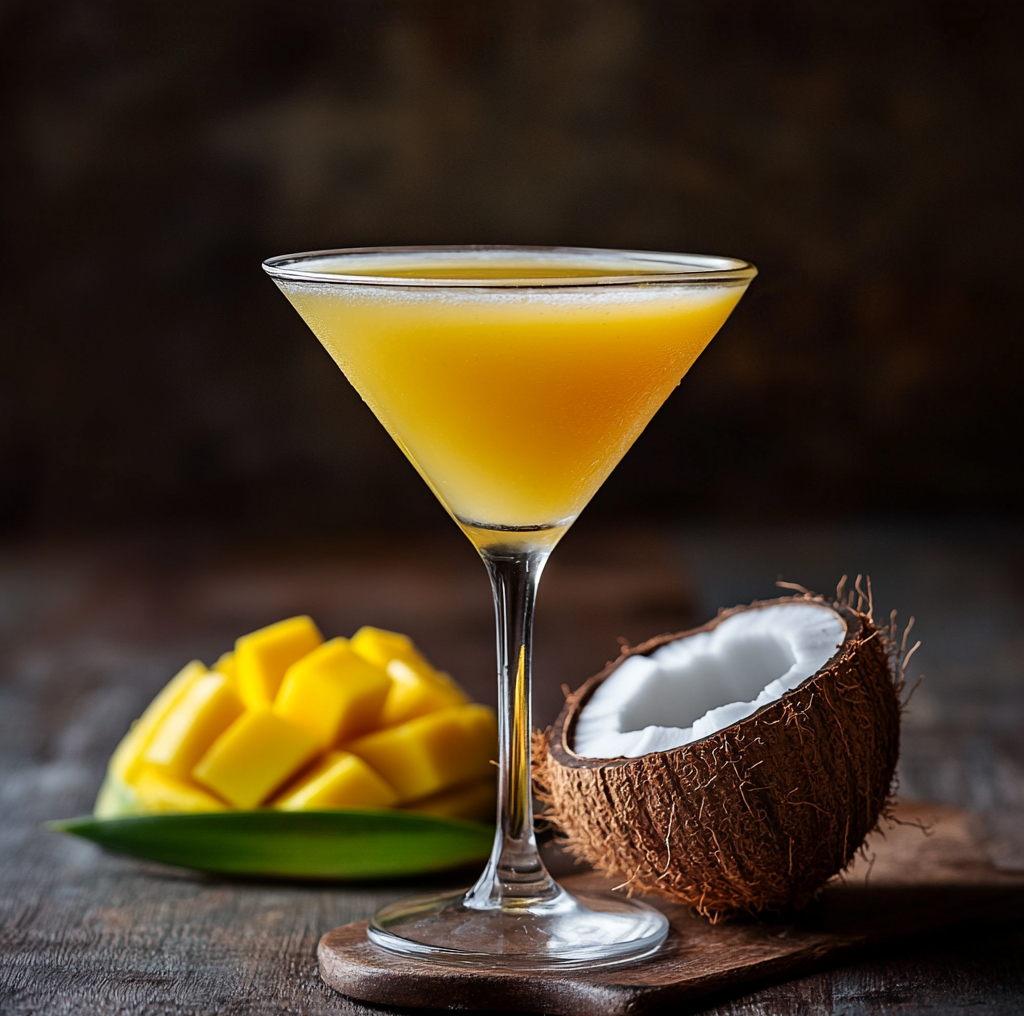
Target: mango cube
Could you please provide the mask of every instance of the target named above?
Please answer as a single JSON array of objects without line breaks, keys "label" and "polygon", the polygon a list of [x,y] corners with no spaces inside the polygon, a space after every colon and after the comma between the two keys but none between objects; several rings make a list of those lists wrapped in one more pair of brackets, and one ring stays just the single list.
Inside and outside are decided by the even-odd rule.
[{"label": "mango cube", "polygon": [[113,753],[108,768],[115,777],[127,783],[133,782],[144,764],[143,755],[156,729],[170,710],[177,702],[195,678],[207,672],[201,661],[195,660],[189,663],[162,689],[132,726]]},{"label": "mango cube", "polygon": [[285,673],[290,666],[322,643],[323,639],[314,622],[304,615],[281,621],[241,637],[236,641],[235,662],[239,692],[246,706],[251,709],[268,706],[273,702]]},{"label": "mango cube", "polygon": [[160,722],[142,756],[146,763],[162,767],[171,776],[185,777],[210,746],[242,713],[243,705],[228,679],[221,674],[208,672],[195,677]]},{"label": "mango cube", "polygon": [[234,651],[229,651],[222,654],[215,663],[211,666],[211,670],[220,673],[229,678],[233,683],[237,683],[237,666]]},{"label": "mango cube", "polygon": [[416,647],[411,639],[406,635],[368,626],[364,626],[357,631],[350,641],[353,650],[370,662],[384,670],[393,659],[399,659],[413,666],[429,667],[429,663]]},{"label": "mango cube", "polygon": [[278,714],[305,728],[315,735],[324,749],[337,741],[350,739],[375,728],[392,682],[386,673],[353,651],[347,639],[335,638],[319,646],[291,666],[286,673],[273,706]]},{"label": "mango cube", "polygon": [[379,723],[381,727],[393,726],[437,710],[467,703],[469,698],[448,675],[434,669],[406,635],[364,625],[352,638],[350,644],[353,650],[370,662],[387,671],[392,680],[391,688],[382,710]]},{"label": "mango cube", "polygon": [[274,808],[293,810],[342,807],[353,808],[390,808],[397,802],[398,796],[394,789],[359,757],[343,750],[327,753],[323,761],[296,783],[286,789],[273,803]]},{"label": "mango cube", "polygon": [[457,786],[406,805],[403,810],[448,818],[459,818],[478,821],[494,821],[497,802],[497,781],[492,776]]},{"label": "mango cube", "polygon": [[391,686],[380,715],[380,727],[388,727],[396,725],[438,710],[468,703],[468,696],[449,678],[427,665],[413,665],[399,659],[394,659],[387,665],[387,673],[391,680]]},{"label": "mango cube", "polygon": [[188,781],[170,775],[155,767],[149,766],[142,770],[134,787],[139,806],[144,813],[190,812],[205,812],[227,810],[224,802]]},{"label": "mango cube", "polygon": [[429,796],[450,787],[489,775],[497,747],[497,725],[494,713],[483,705],[471,704],[448,708],[419,717],[397,726],[366,735],[347,744],[345,748],[363,759],[399,792],[400,801],[406,802]]},{"label": "mango cube", "polygon": [[222,733],[193,768],[192,775],[195,780],[238,808],[247,809],[256,807],[319,752],[322,747],[315,735],[279,715],[267,706],[246,712]]},{"label": "mango cube", "polygon": [[496,755],[497,725],[492,711],[471,703],[450,676],[434,669],[406,635],[370,627],[361,628],[351,640],[336,638],[326,642],[309,616],[292,617],[244,636],[209,669],[193,660],[165,686],[115,749],[94,810],[97,817],[245,809],[266,804],[285,810],[324,808],[402,808],[440,816],[489,819],[494,811],[496,783],[490,761]]}]

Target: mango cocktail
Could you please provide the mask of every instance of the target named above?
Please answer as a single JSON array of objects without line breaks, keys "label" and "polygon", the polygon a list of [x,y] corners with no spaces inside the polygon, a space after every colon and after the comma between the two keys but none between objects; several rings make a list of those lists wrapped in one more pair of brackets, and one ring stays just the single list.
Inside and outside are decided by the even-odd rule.
[{"label": "mango cocktail", "polygon": [[416,469],[477,548],[491,580],[497,621],[499,705],[498,823],[490,863],[466,893],[401,901],[380,910],[366,932],[377,946],[408,956],[469,965],[543,970],[638,959],[659,949],[669,931],[665,915],[641,901],[610,896],[573,897],[546,873],[534,837],[530,773],[532,617],[537,585],[548,555],[730,314],[756,272],[745,262],[703,256],[557,248],[463,247],[326,251],[272,258],[264,266]]},{"label": "mango cocktail", "polygon": [[[744,287],[711,285],[680,290],[656,285],[631,287],[626,298],[615,287],[549,288],[539,291],[478,288],[394,289],[383,299],[378,288],[355,285],[292,285],[285,281],[280,286],[345,374],[444,505],[464,527],[511,529],[562,528],[575,519],[734,308]],[[458,261],[418,272],[432,278],[585,278],[607,270],[576,264],[543,265],[512,258],[489,270]],[[387,275],[400,279],[402,267],[388,266]],[[318,271],[332,271],[329,260]]]}]

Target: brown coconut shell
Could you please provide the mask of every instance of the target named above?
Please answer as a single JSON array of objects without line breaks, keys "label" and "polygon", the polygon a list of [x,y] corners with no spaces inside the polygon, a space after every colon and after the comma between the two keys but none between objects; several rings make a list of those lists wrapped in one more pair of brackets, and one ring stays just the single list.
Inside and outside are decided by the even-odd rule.
[{"label": "brown coconut shell", "polygon": [[[780,911],[805,905],[825,882],[848,864],[876,824],[889,799],[899,748],[901,674],[892,652],[893,632],[876,628],[869,614],[809,594],[759,602],[723,612],[703,627],[655,638],[628,651],[568,697],[555,725],[534,740],[535,788],[549,818],[569,849],[630,891],[659,895],[690,906],[714,921],[738,912]],[[593,759],[577,756],[572,749],[576,720],[597,687],[631,655],[646,655],[668,642],[713,629],[735,613],[782,604],[810,602],[828,607],[844,621],[847,635],[834,656],[812,678],[742,721],[688,745],[635,758]]]}]

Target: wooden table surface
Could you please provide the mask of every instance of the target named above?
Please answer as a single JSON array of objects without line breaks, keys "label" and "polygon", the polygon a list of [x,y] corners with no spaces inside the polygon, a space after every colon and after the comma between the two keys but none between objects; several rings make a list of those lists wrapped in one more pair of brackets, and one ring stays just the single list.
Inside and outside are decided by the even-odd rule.
[{"label": "wooden table surface", "polygon": [[[309,612],[328,634],[348,634],[364,622],[406,631],[482,700],[493,701],[491,613],[484,570],[457,533],[419,542],[407,559],[381,538],[239,550],[197,537],[5,548],[0,560],[0,1013],[236,1014],[374,1012],[324,988],[316,973],[315,946],[321,934],[424,885],[424,880],[340,886],[216,878],[131,861],[41,829],[43,821],[89,811],[107,758],[130,721],[188,658],[214,659],[240,633],[289,614]],[[844,570],[872,572],[880,608],[916,613],[924,646],[917,660],[926,677],[906,717],[900,777],[906,795],[974,808],[984,813],[1001,864],[1024,867],[1024,545],[1019,529],[973,528],[841,528],[619,533],[580,530],[567,536],[546,573],[538,605],[535,720],[545,724],[558,710],[563,682],[574,687],[618,652],[618,636],[633,641],[693,623],[720,607],[770,593],[777,575],[821,587],[832,585]],[[1024,1013],[1024,925],[1023,921],[990,928],[961,928],[887,947],[799,979],[720,999],[707,1012],[737,1014],[925,1012],[987,1014]],[[432,880],[434,887],[467,881],[466,873]]]}]

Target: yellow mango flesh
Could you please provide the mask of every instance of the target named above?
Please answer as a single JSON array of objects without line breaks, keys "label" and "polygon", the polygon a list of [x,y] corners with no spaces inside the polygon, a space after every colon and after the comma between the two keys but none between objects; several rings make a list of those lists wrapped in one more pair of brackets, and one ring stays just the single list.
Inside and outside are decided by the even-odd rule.
[{"label": "yellow mango flesh", "polygon": [[468,703],[468,697],[455,683],[429,666],[414,666],[402,660],[395,659],[388,664],[387,673],[391,680],[391,686],[380,715],[380,726],[385,727],[396,725],[437,710]]},{"label": "yellow mango flesh", "polygon": [[142,757],[156,729],[196,677],[206,673],[206,668],[200,661],[194,660],[189,663],[159,692],[140,717],[135,721],[112,755],[108,767],[109,771],[120,780],[127,783],[134,781],[144,764]]},{"label": "yellow mango flesh", "polygon": [[[488,819],[493,815],[495,781],[490,759],[496,755],[496,724],[490,709],[467,705],[467,696],[449,676],[433,669],[406,635],[365,626],[350,640],[339,638],[325,643],[312,620],[302,615],[245,635],[208,670],[198,660],[186,665],[155,698],[114,751],[95,809],[97,816],[251,808],[266,803],[288,810],[328,807],[406,808],[440,816]],[[331,750],[336,745],[354,748],[353,753]]]},{"label": "yellow mango flesh", "polygon": [[335,751],[329,753],[320,764],[289,787],[272,803],[275,808],[286,810],[329,808],[390,808],[397,802],[398,796],[394,789],[359,757],[347,752]]},{"label": "yellow mango flesh", "polygon": [[357,631],[350,641],[353,650],[371,663],[384,670],[393,659],[399,659],[413,666],[429,667],[430,665],[407,635],[365,625]]},{"label": "yellow mango flesh", "polygon": [[459,818],[485,822],[494,820],[497,803],[497,782],[494,776],[460,785],[406,805],[402,810],[412,811],[447,818]]},{"label": "yellow mango flesh", "polygon": [[193,783],[170,775],[155,767],[145,767],[138,776],[134,789],[138,803],[145,813],[191,812],[226,811],[225,803]]},{"label": "yellow mango flesh", "polygon": [[314,734],[324,749],[339,741],[350,739],[376,728],[392,682],[386,673],[353,651],[347,639],[335,638],[319,646],[291,666],[285,675],[273,706],[277,713]]},{"label": "yellow mango flesh", "polygon": [[222,654],[214,664],[209,668],[212,670],[222,674],[234,683],[237,683],[237,666],[234,651],[229,651]]},{"label": "yellow mango flesh", "polygon": [[234,661],[239,692],[246,706],[251,709],[268,706],[274,701],[284,676],[289,667],[324,641],[312,619],[304,615],[281,621],[241,637],[236,642]]},{"label": "yellow mango flesh", "polygon": [[219,737],[193,768],[192,775],[195,780],[238,808],[249,809],[258,806],[288,779],[317,755],[322,747],[315,736],[305,729],[280,716],[268,707],[246,712]]},{"label": "yellow mango flesh", "polygon": [[352,649],[370,662],[386,670],[393,682],[382,711],[379,726],[393,726],[437,710],[467,703],[468,697],[450,676],[433,668],[406,635],[364,625],[353,637],[350,642]]},{"label": "yellow mango flesh", "polygon": [[161,767],[171,776],[186,777],[210,746],[243,712],[243,705],[228,679],[221,674],[210,672],[195,677],[160,722],[142,756],[145,763]]},{"label": "yellow mango flesh", "polygon": [[346,744],[345,748],[363,759],[399,792],[400,801],[406,802],[429,796],[453,786],[489,775],[497,750],[497,725],[493,712],[485,706],[471,704],[444,709],[368,735]]}]

